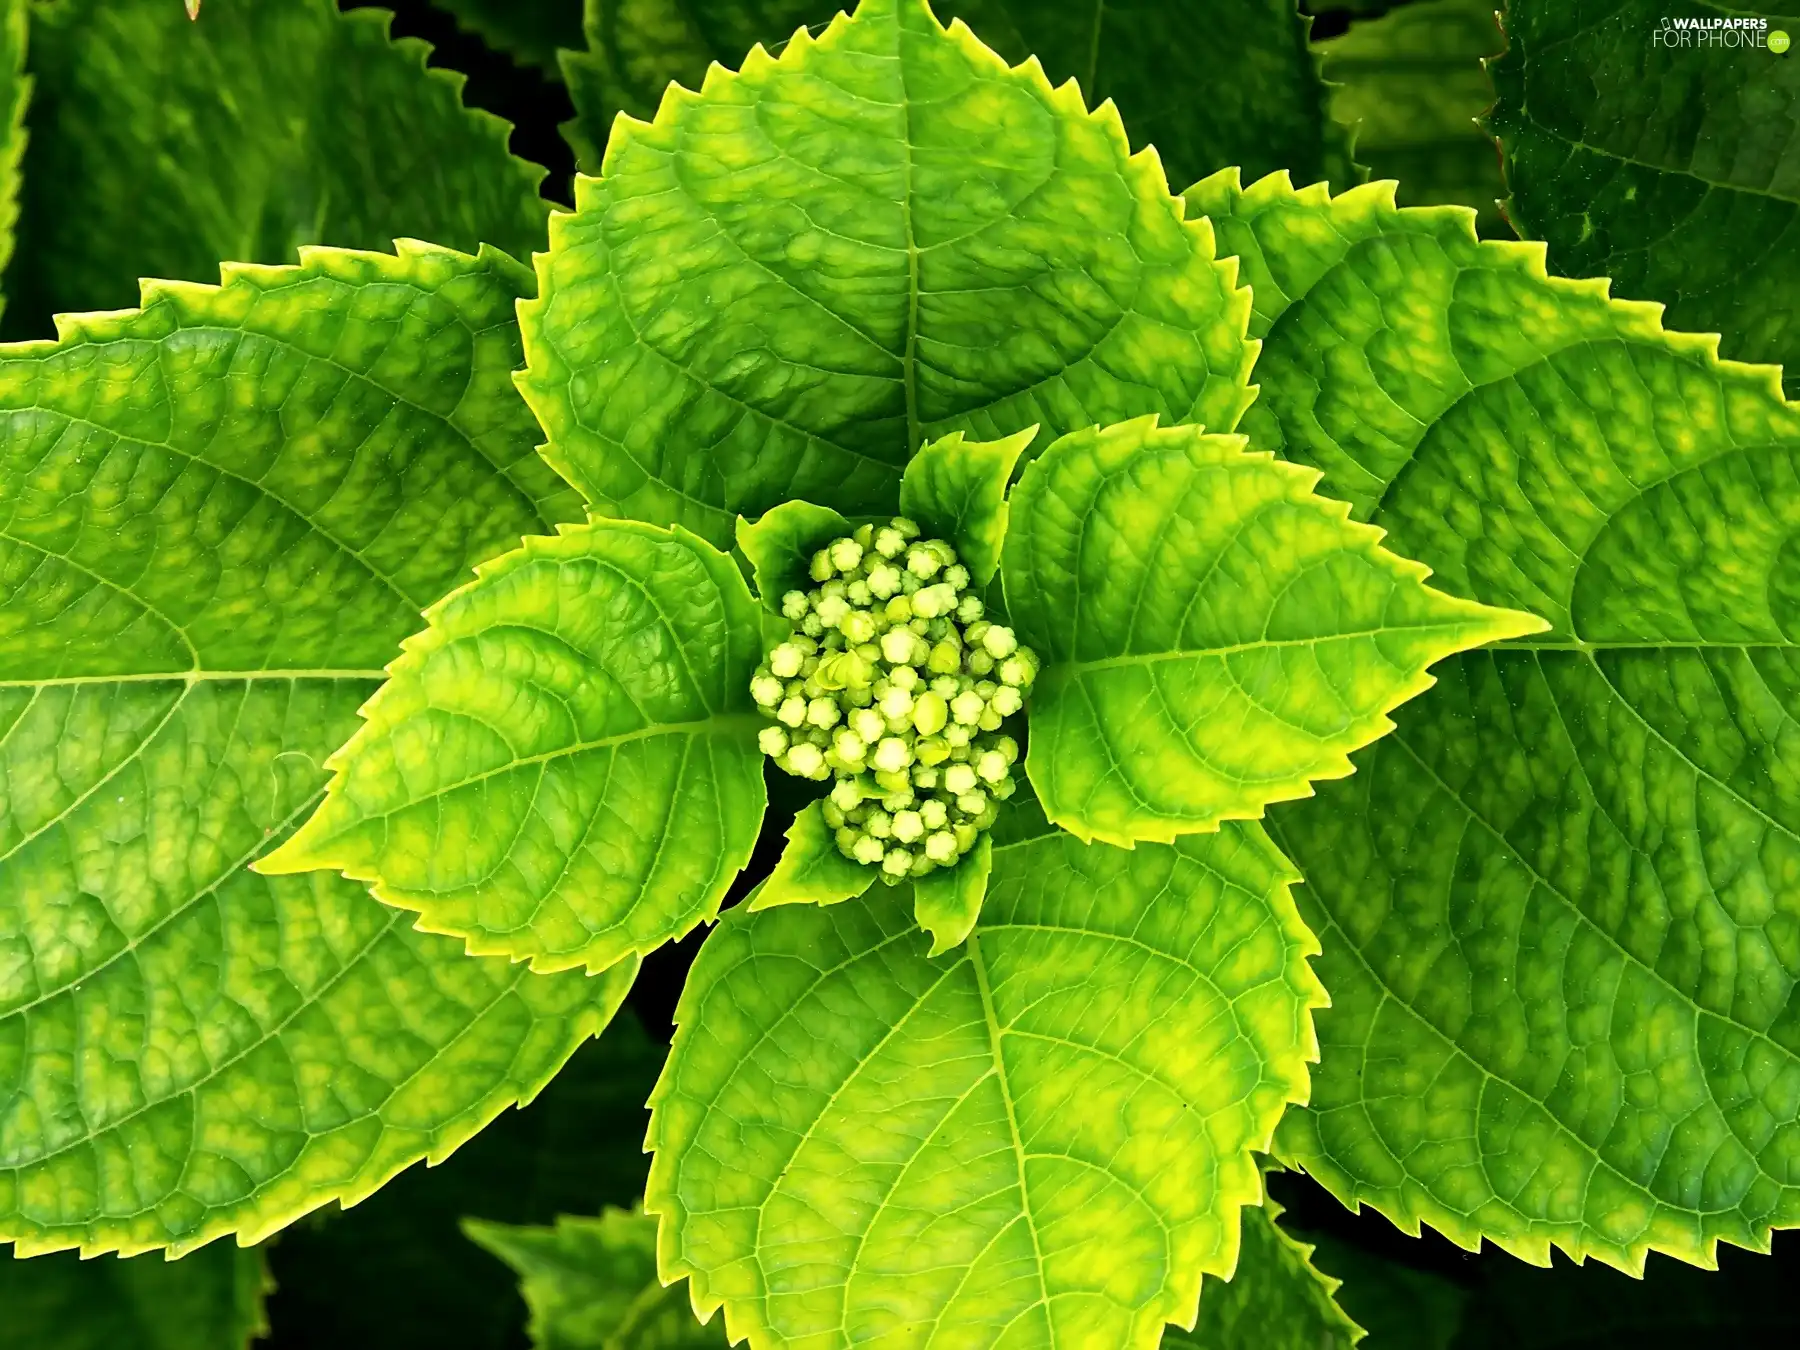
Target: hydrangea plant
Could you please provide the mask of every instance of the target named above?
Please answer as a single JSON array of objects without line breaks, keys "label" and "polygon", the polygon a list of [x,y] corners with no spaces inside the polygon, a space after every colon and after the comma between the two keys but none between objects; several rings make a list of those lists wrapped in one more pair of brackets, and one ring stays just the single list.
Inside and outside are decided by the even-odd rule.
[{"label": "hydrangea plant", "polygon": [[[58,338],[0,351],[0,749],[7,765],[0,912],[0,1235],[20,1253],[189,1252],[225,1234],[252,1244],[327,1202],[352,1203],[536,1093],[620,1005],[644,958],[705,925],[651,1107],[643,1204],[540,1229],[470,1229],[524,1275],[546,1343],[1116,1347],[1236,1344],[1265,1327],[1300,1345],[1361,1334],[1264,1196],[1264,1166],[1304,1168],[1347,1203],[1545,1263],[1553,1248],[1638,1271],[1652,1249],[1704,1264],[1800,1221],[1795,843],[1792,529],[1800,423],[1774,369],[1719,360],[1714,339],[1664,331],[1657,307],[1546,274],[1541,247],[1479,239],[1466,208],[1396,206],[1391,182],[1331,190],[1220,170],[1179,194],[1117,114],[913,0],[871,0],[617,122],[530,271],[496,248],[305,249],[295,266],[227,265],[219,283],[146,282],[140,309],[63,318]],[[750,870],[773,790],[797,803],[777,861]],[[536,208],[498,190],[495,217],[522,231]]]}]

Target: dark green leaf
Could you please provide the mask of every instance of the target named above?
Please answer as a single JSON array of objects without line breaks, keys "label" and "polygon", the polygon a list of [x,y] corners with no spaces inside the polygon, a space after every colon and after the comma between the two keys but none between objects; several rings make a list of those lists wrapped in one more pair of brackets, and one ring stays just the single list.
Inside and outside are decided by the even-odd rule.
[{"label": "dark green leaf", "polygon": [[10,332],[43,337],[50,313],[135,304],[139,276],[211,281],[222,259],[291,263],[298,246],[316,243],[383,250],[405,235],[468,251],[488,242],[522,259],[543,246],[546,205],[536,194],[543,170],[509,155],[506,123],[460,104],[460,76],[424,67],[429,48],[415,40],[390,42],[383,10],[338,11],[329,0],[212,0],[197,23],[169,0],[59,0],[35,7],[29,67],[35,79],[18,251],[7,278]]},{"label": "dark green leaf", "polygon": [[583,0],[432,0],[437,6],[454,14],[462,27],[475,33],[494,48],[559,76],[558,53],[562,49],[578,50],[583,47]]},{"label": "dark green leaf", "polygon": [[1721,20],[1747,13],[1786,16],[1800,34],[1800,4],[1779,0],[1750,11],[1689,0],[1609,0],[1603,4],[1574,4],[1567,0],[1512,0],[1507,9],[1508,54],[1493,68],[1500,101],[1488,122],[1505,149],[1509,216],[1521,233],[1548,241],[1550,267],[1568,276],[1610,276],[1619,296],[1665,302],[1671,327],[1722,334],[1721,352],[1730,358],[1783,364],[1790,396],[1800,384],[1800,54],[1777,55],[1763,47],[1671,39],[1661,25],[1687,19]]},{"label": "dark green leaf", "polygon": [[796,903],[834,904],[861,895],[877,877],[879,870],[844,857],[823,819],[821,803],[814,801],[798,813],[787,833],[787,844],[771,874],[757,889],[748,907],[755,910]]},{"label": "dark green leaf", "polygon": [[267,1330],[263,1301],[269,1287],[262,1248],[243,1249],[218,1241],[173,1263],[151,1255],[128,1259],[106,1256],[84,1261],[71,1252],[14,1260],[0,1252],[0,1342],[9,1350],[247,1350],[252,1340]]}]

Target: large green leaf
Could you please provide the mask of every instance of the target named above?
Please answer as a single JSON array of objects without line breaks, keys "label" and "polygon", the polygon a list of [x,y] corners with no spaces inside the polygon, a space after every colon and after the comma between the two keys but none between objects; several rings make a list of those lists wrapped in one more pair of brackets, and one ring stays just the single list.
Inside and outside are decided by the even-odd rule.
[{"label": "large green leaf", "polygon": [[420,1156],[442,1157],[509,1103],[531,1095],[612,1012],[630,977],[539,979],[503,961],[473,961],[337,879],[262,879],[244,867],[310,810],[325,785],[321,762],[345,737],[421,607],[464,576],[474,561],[559,518],[570,496],[531,454],[530,420],[507,382],[519,350],[509,311],[529,277],[511,260],[411,246],[398,257],[313,250],[299,268],[227,267],[223,287],[147,283],[144,310],[67,319],[63,341],[0,349],[0,1084],[0,1235],[23,1250],[190,1248],[230,1230],[251,1241],[329,1199],[359,1197]]},{"label": "large green leaf", "polygon": [[1495,12],[1500,0],[1420,0],[1352,25],[1346,35],[1318,44],[1325,76],[1331,83],[1332,116],[1356,129],[1356,155],[1374,177],[1399,180],[1398,200],[1407,205],[1462,204],[1476,209],[1482,234],[1511,236],[1497,209],[1505,190],[1495,143],[1476,122],[1495,102],[1494,84],[1483,60],[1498,55],[1506,45]]},{"label": "large green leaf", "polygon": [[516,1270],[531,1313],[530,1332],[537,1350],[724,1350],[727,1343],[722,1318],[702,1325],[693,1314],[684,1283],[663,1287],[656,1275],[657,1222],[641,1212],[610,1208],[593,1218],[561,1215],[553,1227],[520,1227],[476,1221],[467,1224],[468,1236]]},{"label": "large green leaf", "polygon": [[543,171],[508,154],[506,123],[460,103],[461,77],[424,67],[429,48],[415,40],[389,42],[385,11],[338,12],[331,0],[211,0],[196,23],[166,0],[57,0],[34,7],[30,68],[35,76],[18,255],[8,275],[10,334],[41,336],[52,312],[130,305],[141,275],[210,281],[221,259],[291,263],[296,246],[317,243],[384,250],[395,237],[411,236],[466,250],[488,242],[523,258],[543,244],[546,207],[536,193]]},{"label": "large green leaf", "polygon": [[1364,1337],[1364,1331],[1339,1307],[1335,1294],[1341,1282],[1321,1272],[1312,1262],[1312,1247],[1289,1236],[1276,1221],[1282,1210],[1273,1201],[1243,1210],[1242,1244],[1236,1269],[1228,1282],[1210,1287],[1201,1301],[1198,1321],[1192,1331],[1169,1330],[1162,1340],[1163,1350],[1346,1350]]},{"label": "large green leaf", "polygon": [[254,1338],[268,1330],[263,1304],[268,1285],[262,1249],[238,1249],[221,1242],[172,1263],[148,1255],[128,1260],[109,1256],[83,1262],[72,1252],[15,1260],[0,1256],[0,1320],[7,1350],[247,1350]]},{"label": "large green leaf", "polygon": [[1202,1276],[1228,1274],[1239,1255],[1239,1208],[1262,1197],[1253,1150],[1264,1147],[1287,1102],[1305,1098],[1312,1012],[1325,998],[1305,963],[1315,944],[1292,908],[1292,870],[1255,824],[1132,851],[1081,843],[1015,808],[997,826],[986,902],[973,934],[949,955],[928,959],[907,888],[880,886],[845,904],[730,911],[704,945],[683,993],[670,1060],[651,1100],[654,1159],[645,1207],[661,1215],[660,1254],[664,1277],[691,1276],[697,1309],[725,1308],[727,1329],[762,1349],[817,1344],[1084,1346],[1151,1350],[1168,1321],[1192,1324]]},{"label": "large green leaf", "polygon": [[378,899],[420,912],[423,929],[464,937],[471,953],[530,958],[533,970],[602,969],[680,937],[716,914],[727,888],[751,855],[766,803],[757,733],[766,724],[749,696],[749,680],[762,657],[761,616],[734,562],[693,535],[630,522],[598,521],[537,539],[478,568],[478,579],[435,604],[363,714],[367,722],[326,764],[335,774],[322,806],[283,846],[256,864],[267,875],[330,868],[370,885]]},{"label": "large green leaf", "polygon": [[437,1167],[411,1167],[370,1198],[339,1214],[331,1207],[283,1232],[269,1254],[277,1289],[269,1310],[276,1347],[377,1347],[381,1350],[514,1350],[528,1314],[512,1275],[465,1239],[460,1224],[467,1215],[510,1224],[546,1224],[562,1212],[595,1213],[607,1205],[630,1205],[641,1195],[650,1159],[641,1150],[647,1115],[645,1104],[666,1053],[626,1008],[597,1040],[583,1045],[529,1107],[507,1112]]},{"label": "large green leaf", "polygon": [[[934,9],[945,22],[960,18],[1011,65],[1036,57],[1053,84],[1076,79],[1089,105],[1114,100],[1137,149],[1153,143],[1171,180],[1185,184],[1226,165],[1247,165],[1259,174],[1285,168],[1309,182],[1327,178],[1342,187],[1357,181],[1345,130],[1327,114],[1327,96],[1292,0],[937,0]],[[580,117],[571,132],[586,171],[595,171],[615,113],[651,118],[670,81],[698,90],[712,61],[734,69],[754,43],[778,51],[801,26],[820,32],[846,0],[588,0],[588,52],[563,58]]]},{"label": "large green leaf", "polygon": [[1116,111],[1088,112],[1072,85],[1054,91],[1037,67],[1010,69],[963,28],[947,34],[921,0],[865,0],[855,17],[789,43],[778,60],[753,52],[741,73],[714,71],[701,94],[671,92],[651,125],[624,121],[614,132],[602,178],[577,182],[577,212],[553,218],[550,252],[538,258],[541,297],[521,308],[530,368],[521,385],[549,435],[548,457],[602,512],[681,524],[728,548],[735,515],[755,516],[792,497],[855,515],[892,512],[908,455],[953,429],[991,440],[1040,423],[1039,446],[1071,428],[1148,412],[1228,430],[1248,403],[1247,295],[1235,288],[1204,224],[1185,221],[1153,156],[1130,157]]},{"label": "large green leaf", "polygon": [[461,26],[479,35],[490,46],[555,75],[559,74],[558,52],[565,49],[579,49],[584,45],[583,24],[584,0],[432,0],[439,7],[455,15]]},{"label": "large green leaf", "polygon": [[[1488,122],[1505,151],[1509,218],[1523,233],[1549,241],[1551,264],[1562,274],[1611,277],[1620,295],[1668,303],[1667,321],[1680,328],[1721,333],[1726,356],[1785,365],[1789,394],[1800,391],[1800,62],[1763,48],[1674,40],[1661,26],[1696,19],[1715,22],[1743,17],[1744,8],[1692,0],[1620,0],[1578,5],[1562,0],[1508,0],[1506,25],[1510,48],[1493,70],[1500,101]],[[1752,11],[1800,21],[1800,2],[1775,0]]]},{"label": "large green leaf", "polygon": [[[0,274],[12,257],[21,183],[21,163],[26,145],[25,118],[31,82],[25,72],[29,17],[29,0],[0,0]],[[4,312],[5,295],[0,294],[0,315]]]},{"label": "large green leaf", "polygon": [[1326,944],[1322,970],[1333,999],[1312,1109],[1289,1117],[1279,1147],[1349,1203],[1371,1202],[1410,1232],[1425,1221],[1466,1246],[1484,1237],[1541,1264],[1553,1245],[1636,1270],[1652,1247],[1704,1264],[1720,1239],[1761,1248],[1771,1228],[1800,1223],[1800,790],[1791,769],[1800,715],[1800,552],[1800,409],[1782,402],[1775,371],[1718,361],[1714,339],[1662,332],[1655,306],[1608,301],[1603,283],[1547,279],[1540,246],[1477,241],[1457,208],[1398,210],[1373,186],[1332,200],[1269,180],[1242,193],[1226,179],[1196,189],[1256,273],[1272,278],[1255,435],[1310,464],[1451,592],[1544,613],[1556,626],[1538,641],[1456,658],[1346,780],[1271,826],[1308,879],[1301,906]]},{"label": "large green leaf", "polygon": [[1027,774],[1050,819],[1081,837],[1121,844],[1216,828],[1221,820],[1260,817],[1266,804],[1311,794],[1311,781],[1350,774],[1349,753],[1388,731],[1390,710],[1432,685],[1427,667],[1456,650],[1543,630],[1541,619],[1454,599],[1423,584],[1428,570],[1380,547],[1381,532],[1346,520],[1346,506],[1312,494],[1320,473],[1247,451],[1241,437],[1209,435],[1193,427],[1160,428],[1147,418],[1067,435],[1028,469],[1013,497],[1002,565],[1007,604],[1019,637],[1045,662],[1032,696]]}]

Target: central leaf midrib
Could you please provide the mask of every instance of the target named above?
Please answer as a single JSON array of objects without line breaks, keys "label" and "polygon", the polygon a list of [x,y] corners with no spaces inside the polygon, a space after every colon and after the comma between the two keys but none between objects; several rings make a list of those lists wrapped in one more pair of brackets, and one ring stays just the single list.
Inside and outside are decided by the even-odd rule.
[{"label": "central leaf midrib", "polygon": [[[1022,1216],[1032,1242],[1040,1305],[1044,1308],[1047,1322],[1049,1315],[1049,1297],[1045,1280],[1045,1264],[1035,1219],[1032,1212],[1023,1143],[1003,1056],[1002,1035],[995,1010],[985,961],[981,951],[979,932],[971,932],[965,941],[989,1040],[995,1075],[1006,1113],[1010,1142],[1016,1163]],[[1054,1325],[1050,1328],[1054,1344]]]},{"label": "central leaf midrib", "polygon": [[1223,657],[1268,649],[1311,648],[1333,643],[1391,636],[1455,633],[1472,626],[1471,621],[1452,620],[1436,624],[1400,625],[1322,635],[1317,637],[1286,639],[1265,639],[1216,647],[1177,648],[1158,652],[1132,653],[1086,661],[1057,661],[1049,664],[1051,669],[1077,674],[1179,661]]},{"label": "central leaf midrib", "polygon": [[902,115],[903,189],[900,205],[904,232],[908,271],[908,307],[905,342],[900,354],[907,428],[906,457],[910,458],[920,447],[920,424],[917,395],[917,346],[919,334],[919,254],[914,231],[913,207],[914,187],[913,132],[910,91],[907,85],[904,20],[896,14],[896,59],[901,88],[900,106]]},{"label": "central leaf midrib", "polygon": [[283,681],[317,680],[328,681],[358,680],[385,681],[388,677],[386,670],[359,668],[248,668],[240,670],[218,669],[196,669],[130,673],[63,676],[33,679],[23,678],[0,678],[0,688],[36,688],[103,684],[245,682],[268,680]]}]

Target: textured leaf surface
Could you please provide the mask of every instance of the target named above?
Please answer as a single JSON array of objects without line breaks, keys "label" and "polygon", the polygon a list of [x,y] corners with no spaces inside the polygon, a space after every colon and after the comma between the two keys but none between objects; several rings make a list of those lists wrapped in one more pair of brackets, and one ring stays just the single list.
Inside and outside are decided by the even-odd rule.
[{"label": "textured leaf surface", "polygon": [[577,212],[553,219],[550,253],[539,258],[541,298],[521,309],[530,367],[521,385],[550,437],[546,455],[604,513],[682,524],[728,548],[735,514],[753,517],[786,499],[805,499],[854,515],[892,512],[906,459],[923,444],[958,429],[991,440],[1039,423],[1039,446],[1068,429],[1150,412],[1229,430],[1247,404],[1246,303],[1204,224],[1185,222],[1153,156],[1130,158],[1116,111],[1087,112],[1074,86],[1053,91],[1037,68],[1011,70],[966,31],[941,29],[921,0],[865,0],[854,18],[788,44],[778,60],[753,52],[740,74],[715,70],[701,94],[672,91],[652,124],[623,123],[614,131],[602,178],[577,182]]},{"label": "textured leaf surface", "polygon": [[1007,517],[1006,493],[1009,479],[1020,457],[1035,436],[1035,426],[994,442],[968,441],[960,431],[924,446],[907,465],[901,484],[901,513],[919,523],[926,538],[939,538],[952,543],[978,586],[985,586],[997,572]]},{"label": "textured leaf surface", "polygon": [[67,321],[64,341],[0,349],[0,955],[0,1235],[26,1250],[188,1248],[234,1229],[251,1241],[332,1197],[357,1198],[418,1157],[443,1156],[510,1102],[529,1095],[609,1016],[629,977],[534,979],[504,962],[466,960],[459,944],[417,933],[357,887],[328,878],[263,879],[244,866],[306,814],[325,786],[321,762],[343,740],[419,609],[525,530],[544,530],[571,501],[533,455],[529,418],[508,384],[519,351],[510,308],[529,276],[497,254],[472,259],[419,245],[396,257],[314,251],[300,268],[228,267],[224,287],[148,284],[145,310]]},{"label": "textured leaf surface", "polygon": [[1800,595],[1792,541],[1800,510],[1800,410],[1782,402],[1773,370],[1717,362],[1712,339],[1661,332],[1655,306],[1607,301],[1603,284],[1546,279],[1540,246],[1475,241],[1465,211],[1395,208],[1373,185],[1334,200],[1267,181],[1237,196],[1219,181],[1202,187],[1241,213],[1247,270],[1273,277],[1255,434],[1326,471],[1325,490],[1344,495],[1452,592],[1545,614],[1556,626],[1540,640],[1441,664],[1439,688],[1407,709],[1396,732],[1363,756],[1353,779],[1282,815],[1272,827],[1308,879],[1301,906],[1325,942],[1323,977],[1334,998],[1311,1110],[1289,1117],[1279,1145],[1347,1202],[1369,1201],[1410,1231],[1423,1220],[1468,1246],[1483,1236],[1540,1263],[1553,1245],[1636,1270],[1650,1247],[1706,1263],[1719,1239],[1761,1247],[1771,1227],[1800,1223],[1800,796],[1790,769],[1800,707]]},{"label": "textured leaf surface", "polygon": [[692,1311],[685,1283],[663,1288],[656,1274],[657,1220],[642,1213],[613,1208],[593,1218],[560,1216],[553,1227],[518,1227],[475,1221],[468,1225],[469,1236],[520,1273],[522,1291],[531,1309],[530,1333],[537,1350],[722,1350],[727,1344],[722,1318],[702,1325]]},{"label": "textured leaf surface", "polygon": [[794,903],[832,904],[861,895],[876,880],[878,870],[846,858],[834,842],[833,833],[823,819],[821,803],[814,801],[799,812],[786,834],[787,843],[775,867],[748,904],[754,911]]},{"label": "textured leaf surface", "polygon": [[[1090,106],[1111,98],[1118,105],[1136,148],[1154,144],[1171,179],[1185,184],[1226,165],[1245,165],[1259,174],[1285,168],[1309,182],[1328,178],[1342,188],[1356,181],[1347,134],[1327,113],[1325,91],[1306,43],[1306,27],[1288,0],[1239,0],[1222,4],[1199,0],[938,0],[933,9],[945,23],[959,17],[1011,65],[1037,57],[1053,84],[1076,79]],[[581,116],[576,134],[585,169],[593,172],[615,112],[650,118],[670,81],[698,89],[712,60],[734,69],[756,42],[776,52],[802,25],[818,32],[846,4],[833,0],[589,0],[589,53],[568,59],[571,89]]]},{"label": "textured leaf surface", "polygon": [[802,500],[780,503],[753,523],[740,518],[735,526],[735,538],[740,551],[750,563],[757,593],[766,609],[779,613],[782,595],[791,590],[813,590],[818,584],[808,575],[812,555],[829,543],[852,533],[851,523],[835,511]]},{"label": "textured leaf surface", "polygon": [[[31,82],[26,73],[29,9],[28,0],[0,0],[0,273],[4,272],[13,252],[21,183],[21,165],[26,143],[25,118]],[[0,313],[3,313],[5,295],[0,295]]]},{"label": "textured leaf surface", "polygon": [[257,864],[268,874],[330,868],[365,882],[385,902],[419,911],[424,929],[463,937],[473,954],[505,954],[546,972],[584,965],[592,973],[681,936],[716,914],[728,885],[750,856],[766,803],[756,714],[747,687],[762,654],[759,614],[734,563],[688,532],[603,520],[536,539],[478,569],[478,579],[436,604],[364,712],[365,726],[326,763],[335,776],[320,810],[279,850]]},{"label": "textured leaf surface", "polygon": [[961,944],[973,929],[979,917],[992,870],[992,835],[984,834],[973,849],[955,867],[940,870],[913,883],[915,917],[920,927],[932,935],[933,940],[927,956],[935,958]]},{"label": "textured leaf surface", "polygon": [[660,1266],[665,1277],[692,1276],[697,1308],[725,1307],[727,1329],[761,1347],[846,1343],[1153,1348],[1166,1321],[1192,1321],[1202,1275],[1229,1272],[1238,1254],[1238,1207],[1262,1198],[1254,1157],[1288,1102],[1305,1096],[1311,1010],[1324,1001],[1304,959],[1315,947],[1288,898],[1294,874],[1255,824],[1134,852],[1081,843],[1015,811],[998,826],[987,899],[976,931],[950,955],[928,960],[906,888],[880,886],[848,904],[728,912],[702,949],[683,995],[671,1057],[652,1099],[653,1168],[645,1207],[662,1215]]},{"label": "textured leaf surface", "polygon": [[1199,1317],[1193,1331],[1170,1330],[1162,1340],[1163,1350],[1345,1350],[1364,1338],[1364,1331],[1340,1309],[1335,1294],[1340,1282],[1317,1269],[1311,1260],[1313,1248],[1289,1236],[1276,1221],[1282,1210],[1272,1200],[1259,1207],[1246,1207],[1243,1214],[1242,1242],[1237,1267],[1229,1282],[1210,1286],[1201,1301]]},{"label": "textured leaf surface", "polygon": [[1498,55],[1506,45],[1495,14],[1499,0],[1416,0],[1355,24],[1343,36],[1318,44],[1324,75],[1332,83],[1330,111],[1341,122],[1355,128],[1355,155],[1373,177],[1399,180],[1398,200],[1405,205],[1463,204],[1477,210],[1481,234],[1512,236],[1497,207],[1506,190],[1494,141],[1476,122],[1496,101],[1493,80],[1482,61]]},{"label": "textured leaf surface", "polygon": [[559,72],[558,57],[559,50],[578,50],[584,46],[583,22],[584,0],[434,0],[435,4],[455,15],[462,27],[480,36],[490,47],[555,74]]},{"label": "textured leaf surface", "polygon": [[386,250],[396,237],[417,237],[467,251],[487,242],[522,258],[543,245],[546,208],[536,191],[544,170],[509,156],[505,122],[461,106],[458,76],[424,68],[428,47],[412,39],[390,44],[382,10],[339,13],[330,0],[218,0],[197,23],[165,0],[61,0],[35,8],[30,66],[36,80],[17,263],[7,277],[10,334],[46,335],[50,313],[131,305],[139,276],[211,280],[221,258],[284,264],[306,243]]},{"label": "textured leaf surface", "polygon": [[5,1342],[10,1350],[247,1350],[255,1336],[268,1330],[263,1308],[267,1282],[263,1251],[216,1244],[173,1263],[149,1255],[127,1260],[109,1256],[82,1262],[73,1252],[13,1260],[0,1256],[0,1308],[3,1312]]},{"label": "textured leaf surface", "polygon": [[[1620,296],[1665,302],[1672,327],[1722,334],[1726,357],[1785,365],[1789,394],[1800,391],[1800,103],[1800,61],[1767,50],[1659,43],[1652,37],[1665,21],[1740,17],[1745,9],[1685,0],[1611,0],[1601,5],[1573,5],[1561,0],[1511,0],[1507,7],[1508,53],[1492,72],[1501,98],[1488,123],[1505,151],[1509,216],[1522,233],[1549,241],[1551,266],[1564,275],[1610,276]],[[1753,11],[1800,21],[1800,3],[1778,0]]]},{"label": "textured leaf surface", "polygon": [[1312,780],[1349,774],[1348,754],[1389,730],[1388,712],[1433,683],[1426,667],[1457,650],[1542,629],[1542,620],[1445,596],[1423,584],[1428,570],[1380,547],[1380,532],[1345,520],[1346,507],[1313,494],[1319,473],[1244,450],[1243,439],[1141,420],[1066,436],[1028,469],[1013,496],[1002,571],[1009,611],[1020,638],[1045,662],[1031,699],[1028,775],[1049,819],[1079,835],[1121,844],[1216,828],[1221,820],[1259,817],[1267,804],[1310,794]]}]

